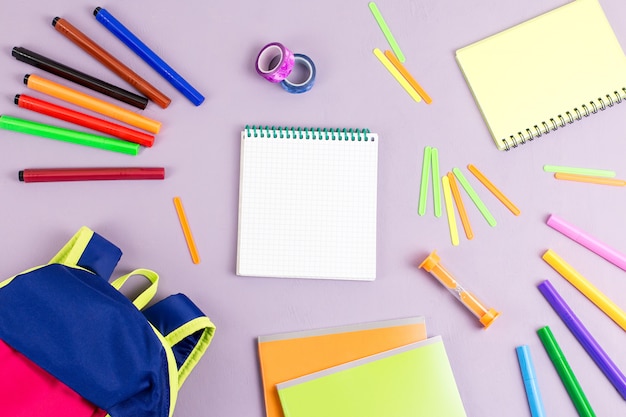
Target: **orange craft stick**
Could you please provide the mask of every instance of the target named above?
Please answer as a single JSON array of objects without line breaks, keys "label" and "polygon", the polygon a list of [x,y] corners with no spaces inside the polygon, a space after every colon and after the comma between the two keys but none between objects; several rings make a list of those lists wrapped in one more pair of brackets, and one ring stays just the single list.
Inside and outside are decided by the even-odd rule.
[{"label": "orange craft stick", "polygon": [[501,191],[497,188],[473,165],[469,163],[468,169],[475,177],[505,205],[514,215],[519,216],[521,212]]},{"label": "orange craft stick", "polygon": [[449,178],[450,186],[454,200],[456,204],[465,233],[468,240],[470,240],[474,237],[470,222],[465,209],[458,186],[456,182],[456,178],[452,172],[448,172],[447,177]]},{"label": "orange craft stick", "polygon": [[200,263],[200,259],[186,216],[180,197],[175,197],[173,199],[176,210],[184,235],[193,263],[196,264]]},{"label": "orange craft stick", "polygon": [[131,111],[59,84],[34,74],[27,74],[24,78],[24,83],[28,88],[93,111],[155,134],[159,132],[162,123]]},{"label": "orange craft stick", "polygon": [[402,75],[422,98],[427,104],[432,103],[432,99],[412,76],[404,66],[391,51],[387,50],[383,53],[391,62]]},{"label": "orange craft stick", "polygon": [[565,180],[598,184],[606,185],[619,186],[626,186],[626,181],[620,179],[600,177],[581,175],[576,174],[560,173],[555,173],[554,178],[561,180]]}]

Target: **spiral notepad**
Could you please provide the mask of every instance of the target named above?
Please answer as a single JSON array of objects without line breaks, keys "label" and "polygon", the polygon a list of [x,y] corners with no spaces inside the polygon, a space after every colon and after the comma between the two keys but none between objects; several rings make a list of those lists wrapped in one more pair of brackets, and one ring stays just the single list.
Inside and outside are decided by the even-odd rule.
[{"label": "spiral notepad", "polygon": [[361,280],[374,280],[376,273],[376,227],[378,136],[366,129],[320,129],[247,126],[241,133],[240,189],[237,266],[237,275],[288,278],[307,278]]},{"label": "spiral notepad", "polygon": [[620,103],[626,98],[626,57],[600,5],[597,0],[577,0],[456,51],[456,58],[499,150],[508,150]]}]

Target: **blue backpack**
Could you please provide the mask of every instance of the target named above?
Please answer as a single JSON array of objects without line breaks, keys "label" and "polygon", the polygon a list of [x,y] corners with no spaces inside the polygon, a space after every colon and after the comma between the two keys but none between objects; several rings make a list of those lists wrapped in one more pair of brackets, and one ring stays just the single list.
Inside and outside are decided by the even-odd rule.
[{"label": "blue backpack", "polygon": [[[216,327],[195,304],[183,294],[172,295],[144,309],[157,292],[158,275],[151,270],[138,269],[109,283],[109,279],[122,254],[118,247],[84,226],[74,236],[48,264],[33,268],[0,283],[0,339],[90,402],[108,413],[112,417],[170,417],[173,413],[178,391],[209,345]],[[144,276],[150,285],[132,301],[118,291],[132,276]]]}]

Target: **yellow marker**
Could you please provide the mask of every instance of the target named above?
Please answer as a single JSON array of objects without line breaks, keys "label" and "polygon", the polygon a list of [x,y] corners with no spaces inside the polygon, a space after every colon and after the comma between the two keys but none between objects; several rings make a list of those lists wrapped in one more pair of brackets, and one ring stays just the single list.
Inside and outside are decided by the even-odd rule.
[{"label": "yellow marker", "polygon": [[542,257],[546,262],[574,286],[599,308],[621,327],[626,331],[626,313],[593,285],[570,265],[551,249],[546,251]]},{"label": "yellow marker", "polygon": [[459,245],[459,238],[455,215],[453,206],[452,197],[449,179],[447,176],[442,176],[442,183],[444,199],[445,204],[452,243],[455,246]]},{"label": "yellow marker", "polygon": [[432,99],[421,86],[413,77],[404,66],[392,52],[387,49],[384,54],[402,75],[421,97],[425,102],[427,104],[432,104]]},{"label": "yellow marker", "polygon": [[374,54],[385,67],[394,77],[413,99],[417,102],[421,102],[421,97],[417,92],[394,66],[378,47],[373,50]]},{"label": "yellow marker", "polygon": [[64,86],[33,74],[29,74],[24,78],[24,82],[29,88],[90,110],[155,134],[159,132],[162,123],[118,106]]},{"label": "yellow marker", "polygon": [[180,197],[174,197],[173,201],[174,201],[175,208],[181,224],[186,242],[191,256],[193,264],[198,264],[200,260],[196,246],[184,211]]},{"label": "yellow marker", "polygon": [[440,262],[440,258],[434,250],[418,267],[425,270],[435,277],[453,295],[469,310],[477,317],[484,328],[488,328],[499,315],[500,313],[494,309],[487,307],[482,303],[471,293],[464,289],[446,269]]}]

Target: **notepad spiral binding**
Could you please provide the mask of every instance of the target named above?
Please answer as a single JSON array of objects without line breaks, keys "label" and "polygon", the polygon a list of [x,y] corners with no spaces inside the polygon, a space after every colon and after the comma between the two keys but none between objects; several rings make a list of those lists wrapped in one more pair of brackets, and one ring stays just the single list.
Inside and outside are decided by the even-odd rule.
[{"label": "notepad spiral binding", "polygon": [[[565,111],[565,118],[561,113],[555,118],[551,118],[547,121],[542,121],[539,125],[535,125],[531,128],[526,128],[524,132],[517,132],[517,134],[511,135],[507,138],[500,139],[504,145],[505,151],[509,151],[512,148],[516,148],[520,145],[549,133],[574,122],[590,115],[606,109],[622,102],[626,97],[626,87],[621,87],[621,94],[617,90],[610,94],[605,95],[606,99],[603,97],[599,97],[595,100],[589,101],[589,105],[585,104],[581,104],[582,111],[575,107],[572,111]],[[611,96],[615,95],[615,99]]]},{"label": "notepad spiral binding", "polygon": [[259,137],[297,139],[330,140],[347,141],[374,141],[374,138],[367,136],[371,133],[369,129],[351,129],[317,128],[285,127],[246,125],[245,130],[246,137]]}]

